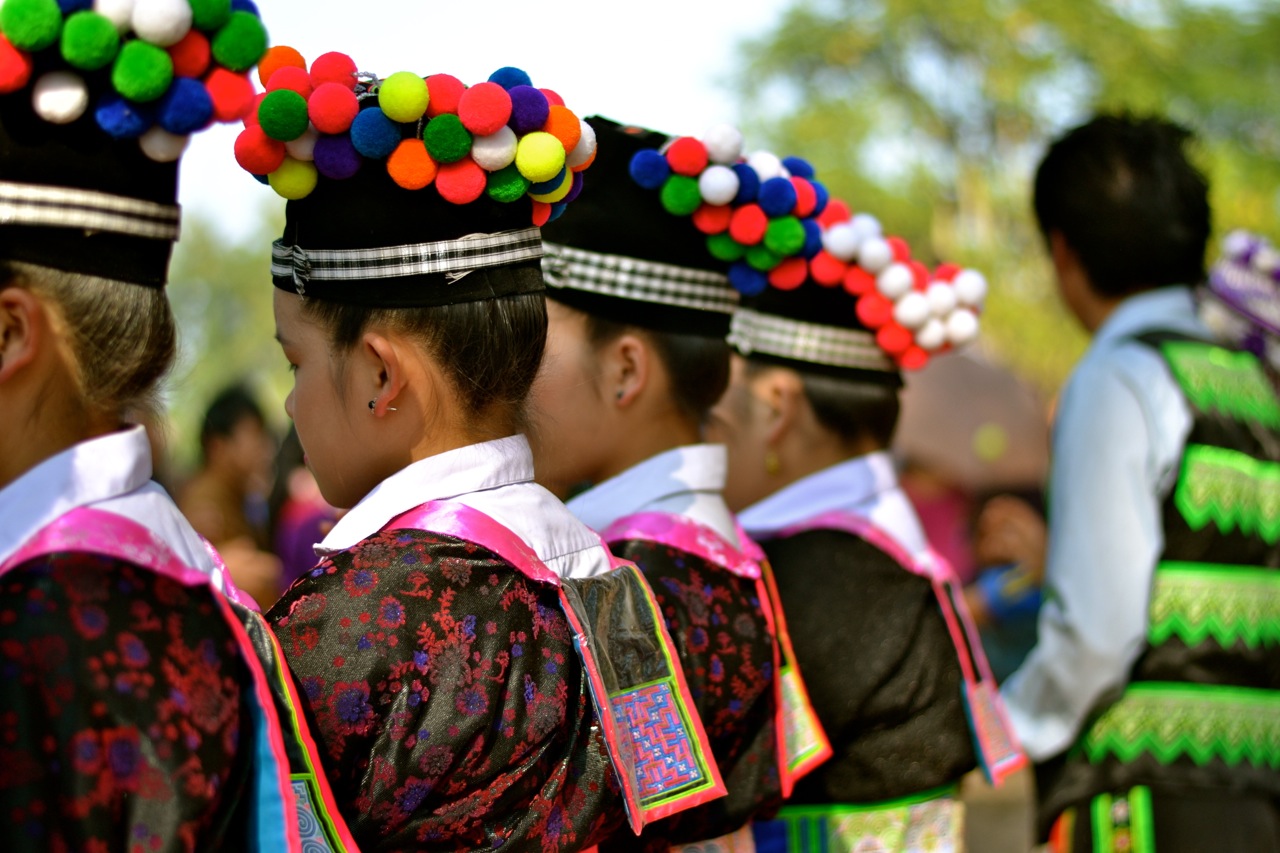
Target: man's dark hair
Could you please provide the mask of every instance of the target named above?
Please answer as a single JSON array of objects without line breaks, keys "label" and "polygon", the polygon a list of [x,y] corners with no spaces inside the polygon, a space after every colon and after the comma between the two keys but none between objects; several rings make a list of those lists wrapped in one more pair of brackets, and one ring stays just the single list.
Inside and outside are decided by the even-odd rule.
[{"label": "man's dark hair", "polygon": [[233,433],[237,425],[247,418],[251,418],[259,424],[265,426],[266,422],[261,408],[254,397],[244,385],[236,384],[226,388],[215,397],[207,409],[201,426],[200,439],[202,451],[207,452],[209,444],[214,438],[225,438]]},{"label": "man's dark hair", "polygon": [[1198,283],[1204,277],[1204,256],[1210,229],[1207,179],[1189,162],[1186,147],[1194,139],[1190,130],[1161,118],[1103,115],[1069,131],[1052,143],[1038,168],[1034,186],[1034,207],[1039,227],[1046,240],[1057,230],[1077,255],[1096,293],[1117,297],[1161,286]]}]

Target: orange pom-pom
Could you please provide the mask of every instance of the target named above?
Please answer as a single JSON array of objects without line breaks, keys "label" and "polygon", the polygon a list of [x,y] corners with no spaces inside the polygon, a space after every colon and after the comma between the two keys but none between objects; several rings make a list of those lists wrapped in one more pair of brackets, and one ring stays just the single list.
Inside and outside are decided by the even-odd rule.
[{"label": "orange pom-pom", "polygon": [[[506,89],[494,82],[482,82],[465,90],[459,97],[456,108],[457,115],[463,126],[473,134],[480,136],[489,136],[505,126],[511,117],[512,109],[512,100]],[[431,91],[429,80],[427,90]]]},{"label": "orange pom-pom", "polygon": [[400,143],[387,160],[387,171],[393,181],[403,188],[413,190],[421,189],[429,185],[436,178],[438,170],[437,165],[427,152],[425,145],[420,139],[405,139]]},{"label": "orange pom-pom", "polygon": [[282,45],[277,45],[268,49],[258,64],[259,81],[264,87],[278,69],[288,66],[305,70],[306,66],[305,58],[294,48]]},{"label": "orange pom-pom", "polygon": [[811,276],[818,284],[829,287],[833,287],[841,283],[849,269],[848,265],[822,249],[809,262]]},{"label": "orange pom-pom", "polygon": [[27,53],[13,46],[4,36],[0,34],[0,93],[9,93],[17,91],[25,87],[29,81],[32,73],[33,65],[31,58]]},{"label": "orange pom-pom", "polygon": [[918,346],[912,345],[896,359],[899,366],[905,370],[919,370],[926,366],[929,360],[929,355],[925,350]]},{"label": "orange pom-pom", "polygon": [[277,91],[283,89],[294,91],[305,99],[311,95],[312,89],[310,77],[305,69],[294,66],[283,66],[275,71],[265,85],[267,92]]},{"label": "orange pom-pom", "polygon": [[552,211],[552,205],[544,202],[532,201],[532,224],[537,227],[541,227],[548,222]]},{"label": "orange pom-pom", "polygon": [[852,215],[850,208],[844,201],[832,198],[821,213],[817,217],[818,223],[826,229],[837,223],[848,221]]},{"label": "orange pom-pom", "polygon": [[467,87],[457,78],[448,74],[435,74],[426,78],[429,96],[429,101],[426,114],[429,119],[445,113],[457,113],[460,100]]},{"label": "orange pom-pom", "polygon": [[867,329],[878,329],[892,320],[893,302],[877,291],[873,290],[866,293],[859,298],[856,308],[857,317]]},{"label": "orange pom-pom", "polygon": [[912,333],[896,322],[889,321],[879,329],[876,335],[876,341],[880,348],[891,356],[899,356],[905,353],[913,344]]},{"label": "orange pom-pom", "polygon": [[843,282],[844,289],[850,294],[858,296],[876,291],[876,277],[857,264],[850,266],[844,277]]},{"label": "orange pom-pom", "polygon": [[248,121],[250,110],[254,112],[252,126],[257,126],[256,107],[256,97],[251,80],[244,74],[238,74],[222,67],[215,69],[204,82],[213,105],[213,113],[215,120],[222,122],[231,122],[244,118],[246,122],[246,126],[250,126]]},{"label": "orange pom-pom", "polygon": [[549,109],[549,115],[543,130],[555,136],[562,144],[567,152],[572,152],[577,145],[581,137],[581,123],[577,116],[569,109],[560,105],[552,105]]},{"label": "orange pom-pom", "polygon": [[248,110],[243,116],[242,120],[245,127],[255,126],[259,126],[258,108],[268,93],[262,92],[256,94],[253,99]]},{"label": "orange pom-pom", "polygon": [[793,290],[801,286],[808,277],[808,265],[802,257],[792,257],[784,260],[768,273],[769,283],[776,288],[782,290]]},{"label": "orange pom-pom", "polygon": [[737,242],[745,246],[752,246],[760,243],[763,239],[770,220],[758,204],[747,204],[734,211],[731,217],[729,228],[729,234]]},{"label": "orange pom-pom", "polygon": [[547,100],[550,106],[565,106],[565,101],[558,93],[553,90],[546,88],[540,88],[539,90]]},{"label": "orange pom-pom", "polygon": [[167,48],[173,64],[175,77],[201,78],[210,65],[211,50],[208,38],[198,30],[193,28],[181,40]]},{"label": "orange pom-pom", "polygon": [[286,151],[284,143],[270,138],[255,124],[241,132],[234,143],[234,155],[238,164],[247,171],[256,175],[267,175],[279,168],[285,159]]},{"label": "orange pom-pom", "polygon": [[679,175],[690,176],[697,176],[708,166],[709,156],[705,145],[695,137],[680,137],[672,142],[665,151],[666,158],[673,172]]},{"label": "orange pom-pom", "polygon": [[467,204],[479,198],[485,191],[487,180],[487,173],[469,157],[456,162],[440,165],[436,179],[436,189],[445,200],[455,204]]},{"label": "orange pom-pom", "polygon": [[910,249],[906,241],[899,237],[891,236],[885,238],[886,243],[889,245],[895,261],[905,263],[910,260],[911,256]]},{"label": "orange pom-pom", "polygon": [[703,203],[693,214],[691,218],[694,226],[701,232],[709,235],[722,233],[729,228],[733,212],[732,208],[728,205],[712,205]]},{"label": "orange pom-pom", "polygon": [[310,77],[312,86],[317,89],[325,83],[335,83],[341,85],[347,89],[354,91],[357,81],[355,76],[357,69],[355,62],[348,55],[338,52],[329,52],[320,56],[311,64]]},{"label": "orange pom-pom", "polygon": [[908,261],[907,264],[913,275],[913,286],[916,291],[923,292],[927,289],[930,281],[930,277],[928,269],[922,262],[913,259]]},{"label": "orange pom-pom", "polygon": [[308,100],[308,115],[315,128],[322,133],[334,135],[344,133],[348,130],[359,111],[359,105],[355,92],[339,82],[324,82],[317,87]]}]

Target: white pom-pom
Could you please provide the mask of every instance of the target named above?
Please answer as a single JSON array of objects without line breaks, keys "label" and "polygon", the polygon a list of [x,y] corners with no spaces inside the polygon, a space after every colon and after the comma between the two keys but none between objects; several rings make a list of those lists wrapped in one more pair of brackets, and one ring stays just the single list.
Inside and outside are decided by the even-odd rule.
[{"label": "white pom-pom", "polygon": [[953,280],[952,285],[957,299],[961,304],[974,307],[983,305],[988,289],[987,279],[979,272],[971,269],[965,269],[958,273]]},{"label": "white pom-pom", "polygon": [[777,177],[783,177],[785,170],[780,159],[771,152],[763,151],[758,151],[751,154],[747,159],[747,163],[757,174],[761,182]]},{"label": "white pom-pom", "polygon": [[743,137],[738,128],[728,124],[719,124],[710,129],[700,138],[707,150],[710,161],[715,164],[730,165],[738,161],[742,157]]},{"label": "white pom-pom", "polygon": [[834,225],[823,233],[822,238],[824,248],[829,254],[846,263],[851,262],[856,258],[862,241],[861,237],[851,223],[843,222]]},{"label": "white pom-pom", "polygon": [[932,316],[941,318],[946,316],[957,307],[957,298],[954,287],[944,282],[934,282],[928,286],[925,294],[927,298],[930,312]]},{"label": "white pom-pom", "polygon": [[850,225],[855,229],[859,236],[860,240],[864,240],[874,237],[881,237],[883,233],[881,225],[875,217],[869,214],[863,213],[859,213],[854,215],[850,221]]},{"label": "white pom-pom", "polygon": [[193,12],[189,0],[136,0],[131,17],[132,28],[139,37],[153,44],[163,47],[171,46],[181,40],[191,29]]},{"label": "white pom-pom", "polygon": [[892,249],[882,237],[871,237],[863,241],[859,249],[858,258],[859,265],[874,275],[879,273],[889,266],[893,259]]},{"label": "white pom-pom", "polygon": [[597,145],[597,139],[595,131],[588,122],[582,120],[580,138],[576,146],[566,157],[566,165],[572,169],[588,162],[595,152]]},{"label": "white pom-pom", "polygon": [[285,143],[286,153],[295,160],[304,161],[313,161],[315,145],[320,135],[313,125],[309,125],[300,137]]},{"label": "white pom-pom", "polygon": [[130,29],[135,4],[134,0],[94,0],[93,10],[109,19],[122,34]]},{"label": "white pom-pom", "polygon": [[937,318],[931,318],[915,332],[915,341],[921,348],[931,352],[939,349],[945,345],[948,339],[947,328],[943,321]]},{"label": "white pom-pom", "polygon": [[1276,249],[1269,245],[1264,244],[1258,247],[1254,253],[1251,263],[1254,268],[1263,273],[1269,274],[1280,268],[1280,253]]},{"label": "white pom-pom", "polygon": [[173,134],[157,126],[150,129],[139,138],[138,142],[144,154],[153,161],[160,162],[172,162],[178,160],[186,148],[190,140],[190,136]]},{"label": "white pom-pom", "polygon": [[728,166],[716,164],[710,166],[699,176],[698,181],[700,193],[704,201],[711,205],[726,205],[733,201],[739,191],[740,183],[738,175]]},{"label": "white pom-pom", "polygon": [[971,311],[963,307],[952,312],[945,320],[947,340],[953,345],[958,346],[971,342],[977,337],[979,326],[978,317]]},{"label": "white pom-pom", "polygon": [[514,131],[508,126],[504,126],[492,134],[475,138],[472,143],[471,154],[473,160],[483,169],[490,172],[501,170],[514,162],[517,151],[518,140]]},{"label": "white pom-pom", "polygon": [[64,71],[54,71],[42,75],[33,86],[32,100],[34,112],[45,120],[55,124],[66,124],[74,121],[82,116],[88,107],[89,95],[87,87],[83,79],[75,73]]},{"label": "white pom-pom", "polygon": [[894,319],[901,325],[908,329],[917,329],[923,326],[930,318],[930,304],[925,294],[912,291],[907,293],[897,300],[893,312]]},{"label": "white pom-pom", "polygon": [[890,299],[896,301],[912,290],[914,282],[914,276],[911,269],[903,263],[893,263],[883,270],[877,277],[877,288],[880,293]]},{"label": "white pom-pom", "polygon": [[1242,229],[1236,229],[1227,234],[1223,239],[1223,251],[1228,257],[1235,258],[1243,257],[1253,246],[1255,241],[1254,235]]}]

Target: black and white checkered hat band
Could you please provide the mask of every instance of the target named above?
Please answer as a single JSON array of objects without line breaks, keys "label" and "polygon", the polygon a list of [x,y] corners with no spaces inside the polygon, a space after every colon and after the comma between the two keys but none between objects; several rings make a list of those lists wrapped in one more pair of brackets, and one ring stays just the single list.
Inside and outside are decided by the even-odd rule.
[{"label": "black and white checkered hat band", "polygon": [[481,234],[452,240],[365,249],[304,249],[298,246],[286,246],[281,239],[274,242],[272,253],[272,276],[279,278],[292,278],[300,294],[304,292],[306,284],[312,281],[361,281],[436,274],[461,273],[488,267],[506,266],[539,259],[543,254],[540,229],[530,228],[494,234]]},{"label": "black and white checkered hat band", "polygon": [[817,324],[760,313],[749,309],[741,309],[733,315],[728,343],[744,355],[758,353],[813,364],[861,370],[893,372],[898,368],[877,344],[874,335],[866,331]]},{"label": "black and white checkered hat band", "polygon": [[738,293],[729,285],[725,275],[714,272],[642,260],[625,256],[599,253],[547,242],[542,264],[545,283],[550,288],[568,288],[621,299],[666,305],[721,315],[732,314],[738,303]]},{"label": "black and white checkered hat band", "polygon": [[180,209],[176,206],[83,189],[0,181],[0,224],[82,229],[87,231],[106,232],[150,239],[174,241],[179,237]]}]

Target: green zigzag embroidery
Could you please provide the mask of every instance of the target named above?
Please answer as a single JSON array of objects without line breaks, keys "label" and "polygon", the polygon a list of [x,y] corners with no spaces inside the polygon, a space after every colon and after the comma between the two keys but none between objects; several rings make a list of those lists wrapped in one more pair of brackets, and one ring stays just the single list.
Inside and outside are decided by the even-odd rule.
[{"label": "green zigzag embroidery", "polygon": [[1236,529],[1248,536],[1259,536],[1269,544],[1275,544],[1280,537],[1280,464],[1259,460],[1238,451],[1203,445],[1189,445],[1184,454],[1182,471],[1175,490],[1175,505],[1193,531],[1201,529],[1212,520],[1224,535]]},{"label": "green zigzag embroidery", "polygon": [[1280,570],[1265,568],[1192,563],[1165,562],[1158,566],[1151,598],[1149,640],[1157,646],[1175,635],[1189,646],[1195,646],[1211,638],[1226,649],[1241,641],[1249,648],[1280,645]]},{"label": "green zigzag embroidery", "polygon": [[1224,416],[1239,420],[1250,420],[1272,428],[1280,428],[1280,404],[1256,357],[1246,352],[1238,352],[1198,342],[1167,342],[1161,347],[1175,379],[1191,403],[1200,411],[1215,411]]},{"label": "green zigzag embroidery", "polygon": [[1185,755],[1200,766],[1215,758],[1234,766],[1243,763],[1280,769],[1280,692],[1243,688],[1139,682],[1130,685],[1123,696],[1094,722],[1082,739],[1079,747],[1091,763],[1111,756],[1128,763],[1148,753],[1166,765]]}]

